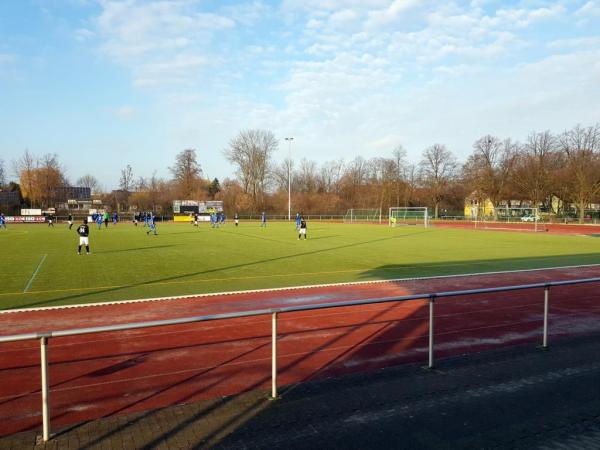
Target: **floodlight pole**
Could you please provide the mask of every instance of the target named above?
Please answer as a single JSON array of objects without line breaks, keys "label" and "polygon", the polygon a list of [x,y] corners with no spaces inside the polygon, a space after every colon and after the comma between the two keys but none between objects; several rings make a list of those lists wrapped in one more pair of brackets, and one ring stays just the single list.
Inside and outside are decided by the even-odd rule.
[{"label": "floodlight pole", "polygon": [[286,137],[285,140],[288,141],[288,221],[292,220],[291,219],[291,144],[294,138],[292,137]]}]

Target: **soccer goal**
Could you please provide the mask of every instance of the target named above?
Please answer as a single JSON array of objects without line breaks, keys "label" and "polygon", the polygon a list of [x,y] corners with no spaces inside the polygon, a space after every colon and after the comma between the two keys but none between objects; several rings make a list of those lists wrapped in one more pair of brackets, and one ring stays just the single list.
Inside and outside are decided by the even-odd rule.
[{"label": "soccer goal", "polygon": [[381,209],[353,209],[348,210],[343,219],[344,223],[367,222],[372,222],[381,223],[382,220]]},{"label": "soccer goal", "polygon": [[391,207],[389,210],[388,221],[389,219],[389,226],[394,227],[404,225],[421,225],[427,228],[429,224],[428,215],[428,211],[427,207]]},{"label": "soccer goal", "polygon": [[528,231],[540,232],[542,227],[538,226],[540,219],[538,208],[530,207],[519,207],[499,206],[494,209],[494,213],[477,217],[475,225],[477,227],[488,229]]}]

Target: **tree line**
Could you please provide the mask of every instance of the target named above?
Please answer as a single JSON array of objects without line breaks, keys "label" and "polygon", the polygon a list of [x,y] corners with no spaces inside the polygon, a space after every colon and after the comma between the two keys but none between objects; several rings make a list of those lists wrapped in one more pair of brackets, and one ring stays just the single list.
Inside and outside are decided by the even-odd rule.
[{"label": "tree line", "polygon": [[[471,198],[481,204],[488,200],[495,208],[508,201],[515,206],[538,206],[549,212],[555,203],[559,215],[574,213],[583,222],[589,204],[600,203],[600,124],[585,127],[579,125],[555,135],[549,131],[533,132],[522,142],[490,135],[481,136],[473,143],[470,155],[462,164],[445,144],[436,143],[424,149],[418,161],[410,161],[404,148],[400,144],[387,155],[366,159],[358,155],[351,160],[336,159],[319,164],[306,158],[276,162],[274,158],[280,142],[271,131],[258,129],[240,131],[223,150],[224,157],[237,169],[235,177],[222,180],[205,178],[195,149],[187,149],[177,154],[168,178],[158,177],[155,173],[148,177],[136,177],[130,164],[121,170],[119,189],[104,194],[97,179],[92,174],[85,174],[76,180],[75,185],[88,187],[103,198],[104,203],[116,210],[147,209],[169,211],[175,199],[214,199],[224,201],[226,211],[243,214],[265,211],[278,214],[287,214],[288,184],[291,188],[293,210],[309,214],[319,213],[342,214],[349,208],[381,208],[383,212],[392,206],[428,206],[433,216],[463,214],[465,198]],[[48,154],[38,157],[25,150],[23,155],[12,163],[19,180],[18,186],[25,203],[33,207],[53,206],[56,187],[70,185],[56,154]],[[4,162],[0,161],[0,186],[7,188]]]}]

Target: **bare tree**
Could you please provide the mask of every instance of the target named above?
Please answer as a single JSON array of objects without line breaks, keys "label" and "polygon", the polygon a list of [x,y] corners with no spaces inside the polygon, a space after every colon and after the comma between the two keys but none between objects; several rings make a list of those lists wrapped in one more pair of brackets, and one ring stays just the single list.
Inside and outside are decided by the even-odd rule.
[{"label": "bare tree", "polygon": [[572,198],[577,206],[579,222],[583,223],[585,216],[585,208],[600,192],[600,124],[584,128],[578,125],[571,130],[564,132],[559,138],[560,146],[566,157],[567,162],[566,167],[567,181]]},{"label": "bare tree", "polygon": [[[294,171],[294,165],[292,159],[287,158],[280,164],[274,165],[271,171],[271,175],[273,180],[275,184],[275,189],[280,192],[287,192],[288,188],[288,177],[290,177],[293,185]],[[293,187],[294,192],[296,190],[294,185]]]},{"label": "bare tree", "polygon": [[556,151],[557,145],[557,139],[548,131],[542,132],[532,132],[528,137],[526,142],[517,154],[512,179],[517,191],[523,197],[531,201],[535,208],[542,202],[548,201],[555,180],[552,174],[559,168],[560,158]]},{"label": "bare tree", "polygon": [[396,206],[400,205],[402,195],[406,188],[406,183],[404,177],[404,169],[407,164],[406,159],[406,151],[402,145],[398,145],[392,152],[394,162],[395,166],[395,175],[394,179],[395,183]]},{"label": "bare tree", "polygon": [[127,192],[133,190],[134,180],[133,171],[131,165],[128,164],[125,168],[121,170],[121,174],[119,184],[120,190]]},{"label": "bare tree", "polygon": [[405,207],[409,206],[416,201],[416,192],[418,188],[418,170],[416,164],[407,164],[403,167],[402,174],[402,178],[405,183],[405,188],[403,196],[403,202]]},{"label": "bare tree", "polygon": [[101,192],[100,184],[96,177],[90,174],[87,174],[77,179],[76,183],[78,186],[90,188],[92,194],[97,194]]},{"label": "bare tree", "polygon": [[255,208],[263,205],[263,198],[270,169],[270,164],[272,155],[278,147],[278,142],[272,132],[267,130],[254,129],[241,131],[235,138],[230,141],[229,147],[224,150],[224,155],[228,160],[237,166],[238,171],[244,191],[252,196],[252,201]]},{"label": "bare tree", "polygon": [[473,146],[474,150],[466,162],[463,170],[471,185],[477,193],[480,198],[480,205],[487,196],[494,208],[494,218],[497,219],[497,214],[496,209],[500,201],[503,200],[507,192],[518,146],[509,139],[503,141],[495,137],[487,135],[476,141]]},{"label": "bare tree", "polygon": [[384,205],[388,206],[392,204],[391,197],[393,194],[397,172],[396,167],[396,160],[388,158],[378,157],[370,159],[369,164],[371,173],[370,178],[370,182],[373,186],[372,193],[377,195],[376,200],[378,206],[381,211],[385,210]]},{"label": "bare tree", "polygon": [[297,189],[302,192],[307,193],[312,193],[316,192],[318,184],[318,176],[317,166],[316,162],[303,158],[300,163],[300,165],[297,176],[298,179],[297,184]]},{"label": "bare tree", "polygon": [[2,188],[6,183],[6,175],[5,171],[4,160],[2,159],[0,159],[0,188]]},{"label": "bare tree", "polygon": [[169,168],[173,176],[173,179],[177,186],[178,194],[182,196],[182,198],[190,198],[200,190],[200,183],[202,174],[202,170],[200,165],[197,161],[196,151],[193,149],[186,149],[176,155],[175,164]]},{"label": "bare tree", "polygon": [[19,180],[20,185],[23,198],[27,199],[30,206],[35,206],[39,200],[36,192],[34,192],[35,183],[34,176],[34,172],[37,167],[37,158],[26,149],[22,156],[18,159],[13,161],[13,169],[15,174]]},{"label": "bare tree", "polygon": [[41,191],[41,198],[44,206],[51,206],[55,204],[57,199],[57,189],[68,184],[64,172],[64,170],[59,163],[57,154],[47,153],[42,156],[39,161],[39,168],[37,172],[37,184]]},{"label": "bare tree", "polygon": [[434,207],[434,218],[438,218],[439,212],[439,205],[448,189],[449,185],[457,177],[458,164],[454,155],[443,145],[437,143],[423,151],[422,158],[419,164],[420,170],[420,177],[422,182]]},{"label": "bare tree", "polygon": [[322,185],[322,191],[329,193],[335,193],[339,192],[339,184],[343,174],[344,170],[344,162],[341,158],[340,160],[329,161],[324,163],[321,167],[320,172],[320,182]]},{"label": "bare tree", "polygon": [[137,191],[143,191],[147,189],[147,180],[143,177],[141,176],[135,181],[134,185],[134,189]]},{"label": "bare tree", "polygon": [[57,155],[49,153],[37,158],[28,151],[25,151],[22,157],[13,162],[15,172],[19,178],[23,197],[26,198],[31,206],[39,206],[44,207],[53,205],[57,198],[57,190],[68,183],[63,170],[58,161]]}]

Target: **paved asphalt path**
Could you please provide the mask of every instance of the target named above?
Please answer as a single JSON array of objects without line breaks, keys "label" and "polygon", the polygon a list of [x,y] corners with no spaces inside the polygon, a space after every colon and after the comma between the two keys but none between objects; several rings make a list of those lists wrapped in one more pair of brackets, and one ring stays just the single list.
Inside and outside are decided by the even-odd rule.
[{"label": "paved asphalt path", "polygon": [[37,433],[23,433],[0,439],[0,449],[155,449],[221,448],[228,449],[454,449],[600,449],[600,335],[557,340],[545,351],[534,345],[526,345],[441,360],[433,371],[410,364],[354,375],[286,387],[277,401],[268,400],[265,392],[255,391],[235,396],[82,423],[60,430],[47,445],[39,444]]}]

